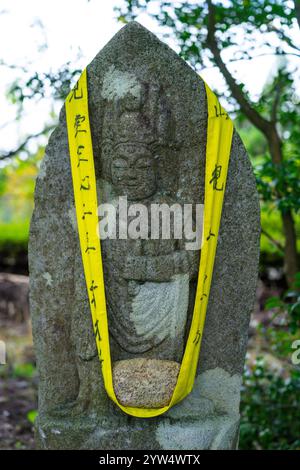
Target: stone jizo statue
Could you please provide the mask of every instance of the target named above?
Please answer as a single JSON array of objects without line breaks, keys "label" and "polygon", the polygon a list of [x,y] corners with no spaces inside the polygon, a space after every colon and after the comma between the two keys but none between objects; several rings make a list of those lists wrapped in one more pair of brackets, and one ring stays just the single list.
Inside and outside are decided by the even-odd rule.
[{"label": "stone jizo statue", "polygon": [[[138,449],[235,449],[238,440],[240,391],[250,313],[253,305],[257,277],[259,246],[259,203],[250,163],[240,138],[234,132],[216,259],[196,380],[191,394],[163,415],[152,419],[132,418],[122,412],[108,397],[104,388],[92,325],[79,244],[71,174],[65,111],[63,106],[58,126],[50,138],[36,183],[35,208],[31,224],[29,252],[30,272],[30,302],[39,377],[39,414],[36,424],[36,437],[39,448]],[[204,191],[207,109],[204,83],[196,73],[167,46],[136,22],[131,22],[113,37],[87,68],[89,101],[98,201],[115,207],[118,215],[120,198],[129,205],[138,203],[149,210],[152,204],[180,205],[204,203]],[[122,403],[129,406],[160,407],[168,403],[176,382],[193,311],[200,254],[200,250],[186,250],[186,239],[174,238],[175,225],[171,217],[170,238],[165,240],[160,232],[156,239],[107,238],[101,241],[115,392]],[[128,213],[128,222],[135,218]]]}]

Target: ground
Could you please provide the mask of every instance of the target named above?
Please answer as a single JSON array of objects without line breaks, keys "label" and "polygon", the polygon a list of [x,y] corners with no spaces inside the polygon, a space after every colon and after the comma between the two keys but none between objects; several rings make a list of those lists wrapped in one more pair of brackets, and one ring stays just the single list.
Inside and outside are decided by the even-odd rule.
[{"label": "ground", "polygon": [[1,324],[0,328],[1,334],[1,340],[5,341],[7,348],[7,353],[8,363],[5,365],[0,365],[0,449],[34,449],[33,426],[32,422],[35,416],[35,411],[37,408],[37,378],[35,368],[35,360],[33,350],[31,333],[29,324],[15,324],[11,323],[7,325]]}]

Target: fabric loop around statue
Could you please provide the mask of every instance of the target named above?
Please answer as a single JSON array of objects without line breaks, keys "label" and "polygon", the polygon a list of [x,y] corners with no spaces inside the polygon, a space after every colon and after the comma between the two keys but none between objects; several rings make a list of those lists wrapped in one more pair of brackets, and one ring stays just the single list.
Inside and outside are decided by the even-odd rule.
[{"label": "fabric loop around statue", "polygon": [[[208,111],[206,153],[205,176],[204,214],[202,244],[196,294],[192,319],[177,381],[170,403],[166,406],[159,408],[142,408],[123,406],[118,400],[114,392],[105,291],[105,283],[101,253],[101,241],[96,230],[98,223],[98,205],[93,151],[89,117],[87,78],[87,71],[84,70],[74,89],[70,92],[65,102],[70,158],[78,231],[84,271],[95,337],[105,388],[109,397],[126,413],[132,416],[144,418],[161,415],[174,405],[185,398],[192,390],[196,374],[212,278],[223,205],[233,132],[233,124],[210,88],[205,84]],[[78,164],[78,155],[84,161],[84,165]]]}]

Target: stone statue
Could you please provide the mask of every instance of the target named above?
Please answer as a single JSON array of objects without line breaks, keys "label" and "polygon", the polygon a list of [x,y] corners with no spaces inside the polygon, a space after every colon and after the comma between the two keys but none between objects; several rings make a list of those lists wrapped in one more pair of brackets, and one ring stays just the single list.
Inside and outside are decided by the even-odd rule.
[{"label": "stone statue", "polygon": [[[143,419],[129,417],[111,402],[104,389],[92,326],[78,239],[64,107],[58,126],[50,138],[37,180],[29,246],[31,314],[39,374],[39,415],[36,425],[37,442],[40,448],[153,449],[178,449],[235,448],[238,436],[240,384],[246,348],[249,317],[253,304],[257,276],[259,245],[259,207],[254,178],[248,158],[238,135],[234,134],[215,266],[197,375],[193,391],[185,400],[157,418]],[[204,84],[197,74],[170,49],[139,24],[133,21],[124,27],[95,58],[87,68],[88,78],[89,107],[97,184],[98,202],[111,204],[119,215],[120,201],[149,208],[154,204],[178,205],[203,203],[207,110]],[[106,238],[101,243],[107,304],[111,351],[114,368],[115,391],[123,403],[135,406],[159,407],[167,403],[175,385],[193,311],[200,252],[186,249],[186,240],[174,238],[175,224],[172,218],[170,239],[163,239],[160,231],[156,239]],[[129,222],[135,219],[129,212]]]},{"label": "stone statue", "polygon": [[[199,251],[196,255],[183,249],[178,240],[172,238],[168,240],[151,240],[149,232],[149,239],[125,240],[116,239],[102,243],[106,267],[105,274],[107,281],[107,300],[109,311],[109,327],[114,344],[113,349],[116,359],[127,358],[132,355],[179,360],[183,352],[185,330],[187,319],[189,292],[189,280],[196,277],[199,260]],[[171,119],[171,111],[167,103],[161,86],[157,83],[139,82],[135,75],[125,77],[112,66],[105,75],[102,92],[105,102],[105,110],[102,134],[103,147],[101,155],[102,169],[99,184],[100,200],[111,203],[124,195],[130,204],[141,203],[150,210],[152,203],[172,205],[181,201],[177,195],[178,187],[174,170],[165,175],[165,185],[160,170],[166,160],[171,160],[176,170],[174,147],[174,126]],[[134,82],[134,95],[127,89],[119,91],[119,82],[122,78],[127,87]],[[151,219],[147,227],[151,230]],[[120,310],[120,299],[122,299],[122,307]]]}]

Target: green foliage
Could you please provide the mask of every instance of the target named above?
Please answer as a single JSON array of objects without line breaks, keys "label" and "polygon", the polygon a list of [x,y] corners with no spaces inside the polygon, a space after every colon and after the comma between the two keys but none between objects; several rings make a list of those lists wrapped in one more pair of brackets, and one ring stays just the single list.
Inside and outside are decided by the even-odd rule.
[{"label": "green foliage", "polygon": [[[293,26],[295,15],[293,9],[288,5],[280,0],[250,0],[229,0],[225,2],[220,0],[214,2],[216,13],[216,27],[220,49],[234,48],[234,59],[248,59],[255,53],[261,34],[265,37],[265,48],[273,51],[278,55],[286,53],[286,46],[293,47],[292,41],[289,35],[289,29]],[[207,54],[204,47],[207,38],[208,16],[207,4],[206,0],[192,1],[179,0],[175,3],[171,0],[125,0],[121,6],[115,9],[122,22],[134,19],[142,12],[146,12],[156,20],[158,24],[169,28],[169,36],[175,39],[180,49],[181,56],[197,68],[207,63]],[[236,26],[242,29],[244,34],[242,44]],[[278,35],[282,43],[273,43],[274,33]],[[280,28],[273,21],[280,19]]]},{"label": "green foliage", "polygon": [[37,410],[30,410],[27,414],[27,418],[30,423],[34,424],[35,421],[38,415],[38,414]]},{"label": "green foliage", "polygon": [[[261,357],[256,358],[254,364],[245,366],[242,394],[241,411],[240,449],[266,449],[271,450],[300,449],[299,423],[300,419],[299,397],[300,391],[300,368],[291,368],[290,357],[293,352],[293,343],[295,339],[299,339],[300,325],[300,272],[296,277],[294,284],[288,291],[283,294],[282,298],[274,297],[268,299],[265,306],[265,310],[273,310],[274,314],[268,326],[259,325],[258,330],[263,340],[277,357],[281,357],[283,368],[281,372],[274,372]],[[281,321],[276,325],[273,321],[280,316]]]},{"label": "green foliage", "polygon": [[278,374],[273,372],[267,367],[262,358],[258,358],[252,367],[246,367],[244,375],[244,382],[242,391],[241,414],[240,442],[239,449],[293,450],[300,449],[300,437],[299,433],[300,411],[299,403],[300,387],[300,370],[293,370],[286,379]]},{"label": "green foliage", "polygon": [[23,450],[25,448],[22,442],[20,441],[16,441],[14,446],[16,450]]},{"label": "green foliage", "polygon": [[235,121],[235,126],[239,134],[251,157],[253,165],[257,160],[264,162],[264,157],[268,151],[267,142],[263,136],[255,127],[245,120],[243,116],[238,115]]},{"label": "green foliage", "polygon": [[[10,160],[8,164],[1,170],[0,185],[0,252],[14,255],[23,250],[27,249],[29,230],[29,223],[33,208],[33,199],[35,180],[38,170],[39,164],[44,153],[44,148],[41,148],[28,159],[24,160],[17,156]],[[3,181],[2,189],[1,186],[1,176]]]},{"label": "green foliage", "polygon": [[288,329],[291,334],[296,334],[300,329],[300,273],[297,273],[295,280],[292,286],[281,298],[277,297],[272,297],[268,299],[265,305],[265,309],[274,311],[273,319],[281,315],[285,314],[285,318]]},{"label": "green foliage", "polygon": [[269,352],[273,354],[280,360],[286,360],[290,359],[291,353],[291,346],[294,341],[298,339],[298,335],[292,335],[284,325],[280,325],[274,326],[266,328],[261,328],[262,336],[267,345]]},{"label": "green foliage", "polygon": [[[300,48],[295,42],[295,34],[299,26],[293,3],[279,0],[230,0],[226,1],[214,0],[215,38],[229,74],[231,74],[230,62],[237,62],[267,55],[277,57],[277,69],[273,71],[259,98],[252,98],[247,91],[246,84],[236,80],[236,84],[243,93],[252,110],[271,123],[276,123],[282,143],[283,162],[279,164],[272,162],[270,151],[271,145],[259,130],[249,123],[243,114],[246,107],[242,110],[227,89],[225,96],[235,112],[237,124],[253,162],[263,209],[264,233],[262,240],[262,246],[265,251],[276,253],[282,258],[284,251],[277,248],[281,244],[285,244],[281,223],[277,223],[274,234],[265,215],[269,212],[277,212],[276,219],[288,211],[294,216],[300,206],[300,118],[299,107],[300,99],[297,78],[297,67],[288,60],[292,57],[300,57]],[[179,0],[175,2],[166,0],[124,0],[121,6],[115,10],[123,22],[134,19],[141,13],[146,13],[156,21],[159,27],[163,28],[164,35],[172,39],[178,47],[181,56],[197,70],[216,65],[215,57],[209,44],[208,32],[210,21],[207,0],[193,1]],[[271,244],[267,241],[266,231],[275,242]]]},{"label": "green foliage", "polygon": [[68,62],[64,67],[55,73],[51,72],[40,74],[36,73],[33,76],[27,73],[26,73],[12,83],[7,91],[7,97],[12,104],[17,104],[20,109],[21,109],[25,100],[30,99],[38,99],[45,98],[49,92],[50,88],[53,99],[57,100],[61,100],[65,99],[70,89],[71,84],[80,74],[81,70],[77,69],[70,71],[70,65]]},{"label": "green foliage", "polygon": [[2,172],[0,170],[0,198],[3,193],[4,193],[6,185],[6,175]]},{"label": "green foliage", "polygon": [[26,245],[28,241],[29,231],[29,218],[26,218],[26,220],[18,222],[10,222],[4,223],[0,222],[0,248],[6,245]]},{"label": "green foliage", "polygon": [[258,188],[262,201],[270,203],[273,209],[277,209],[282,213],[291,210],[295,212],[299,211],[300,205],[300,139],[298,129],[300,125],[300,118],[297,91],[291,74],[282,68],[279,68],[276,76],[264,89],[256,108],[261,114],[280,123],[281,128],[281,132],[284,138],[283,148],[284,160],[279,164],[275,164],[271,159],[270,155],[266,151],[262,161],[255,165],[255,170]]},{"label": "green foliage", "polygon": [[298,273],[295,285],[290,289],[281,297],[272,297],[268,299],[265,305],[265,311],[271,311],[273,314],[270,320],[267,324],[259,324],[257,330],[263,342],[268,345],[268,349],[277,357],[283,360],[286,360],[290,358],[291,350],[291,343],[299,338],[300,324],[300,298],[299,281],[300,277]]},{"label": "green foliage", "polygon": [[268,155],[261,164],[254,165],[257,182],[257,186],[262,200],[266,202],[272,203],[273,208],[277,209],[283,213],[290,209],[296,212],[300,211],[300,160],[295,158],[286,159],[279,165],[274,164]]},{"label": "green foliage", "polygon": [[[273,164],[268,153],[267,143],[262,134],[240,114],[236,120],[236,127],[251,157],[251,161],[253,166],[261,201],[261,223],[262,227],[261,244],[261,261],[272,263],[281,259],[284,251],[284,239],[282,222],[280,209],[284,210],[287,206],[294,210],[294,217],[296,230],[300,235],[299,194],[299,160],[293,158],[291,154],[288,162],[279,167]],[[285,198],[278,197],[279,189],[286,194]],[[298,237],[298,248],[300,252],[300,237]],[[287,175],[287,179],[284,181],[285,175]]]},{"label": "green foliage", "polygon": [[[284,240],[282,232],[282,223],[279,212],[272,210],[265,204],[261,204],[261,224],[262,228],[267,230],[268,236],[262,233],[260,243],[261,258],[262,262],[265,258],[271,263],[271,260],[282,259],[283,251],[270,240],[269,235],[281,245],[283,246]],[[300,216],[299,218],[299,229],[300,227]]]},{"label": "green foliage", "polygon": [[35,375],[36,371],[36,370],[35,366],[31,363],[30,362],[28,363],[18,364],[14,364],[13,369],[13,374],[12,372],[13,377],[24,378],[31,378]]}]

